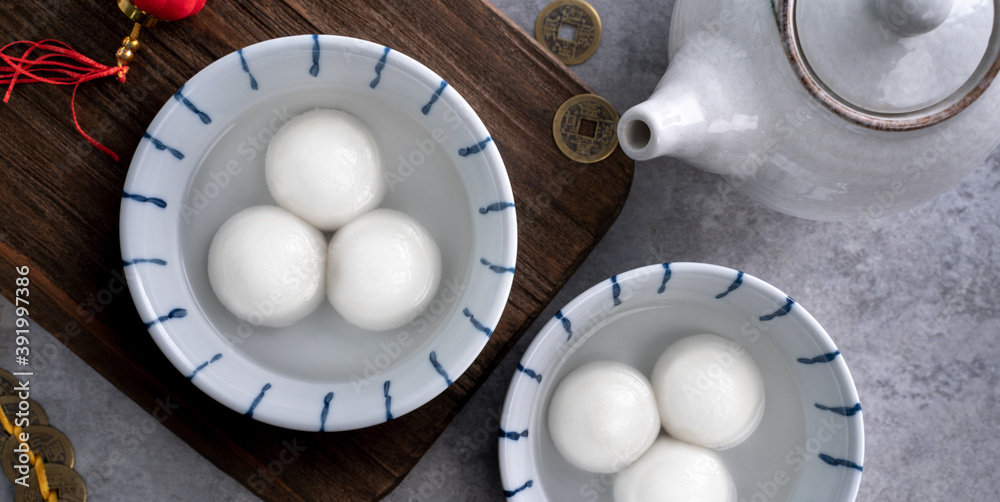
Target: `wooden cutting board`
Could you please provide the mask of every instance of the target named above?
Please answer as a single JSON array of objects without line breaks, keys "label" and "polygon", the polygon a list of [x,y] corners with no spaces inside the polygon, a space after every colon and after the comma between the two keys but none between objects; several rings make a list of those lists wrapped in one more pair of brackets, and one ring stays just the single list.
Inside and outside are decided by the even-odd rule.
[{"label": "wooden cutting board", "polygon": [[[19,85],[0,113],[0,292],[13,299],[15,266],[30,265],[32,317],[150,413],[164,402],[178,405],[163,423],[224,471],[267,500],[367,500],[381,498],[398,484],[587,256],[618,215],[632,182],[633,163],[619,150],[606,160],[585,167],[562,156],[552,139],[551,124],[555,110],[566,98],[588,91],[584,84],[491,5],[481,0],[364,1],[360,0],[210,0],[202,13],[181,22],[163,23],[141,34],[142,47],[125,85],[111,79],[83,84],[77,93],[76,108],[80,123],[93,136],[123,156],[117,164],[87,144],[73,128],[70,113],[70,88],[41,85]],[[489,128],[506,163],[515,194],[519,231],[518,272],[503,318],[478,360],[446,392],[416,411],[385,424],[347,433],[304,433],[268,426],[237,414],[206,396],[181,375],[154,345],[122,285],[118,219],[123,183],[131,156],[147,124],[181,84],[211,62],[239,48],[270,38],[307,33],[337,34],[368,39],[410,55],[441,75],[466,98]],[[109,64],[131,26],[112,0],[67,0],[57,3],[29,0],[4,5],[0,25],[4,41],[58,38],[82,53]],[[269,482],[259,475],[293,441],[305,452]]]}]

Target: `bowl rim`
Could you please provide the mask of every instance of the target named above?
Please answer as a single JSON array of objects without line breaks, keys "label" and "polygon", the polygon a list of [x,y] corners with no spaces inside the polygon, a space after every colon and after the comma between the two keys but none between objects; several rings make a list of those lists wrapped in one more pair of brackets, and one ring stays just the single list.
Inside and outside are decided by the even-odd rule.
[{"label": "bowl rim", "polygon": [[[260,421],[285,428],[308,431],[342,431],[370,426],[407,414],[442,393],[470,367],[486,345],[507,304],[516,268],[517,230],[513,191],[497,145],[470,104],[439,75],[415,60],[388,47],[357,38],[329,35],[298,35],[262,41],[233,52],[213,62],[185,82],[157,113],[137,148],[124,183],[119,230],[124,271],[134,303],[152,338],[171,363],[201,390],[229,408]],[[488,201],[473,200],[467,180],[463,179],[471,211],[486,222],[501,249],[490,249],[503,272],[471,265],[479,256],[471,258],[465,284],[491,286],[477,303],[476,317],[462,318],[462,306],[456,308],[463,328],[468,330],[458,347],[446,349],[450,358],[438,361],[432,342],[460,325],[458,320],[446,319],[424,345],[382,372],[386,382],[351,392],[348,403],[332,412],[331,401],[350,386],[349,382],[314,382],[293,378],[261,367],[231,345],[221,348],[213,340],[214,348],[197,358],[186,351],[176,339],[186,322],[205,321],[197,300],[188,290],[184,262],[171,246],[162,259],[150,257],[151,226],[146,215],[160,207],[167,235],[180,236],[177,222],[181,204],[150,190],[150,176],[164,158],[170,160],[171,142],[159,135],[165,125],[179,116],[194,117],[197,92],[233,74],[256,84],[246,61],[260,75],[253,62],[269,58],[311,54],[314,67],[322,59],[324,65],[357,59],[371,63],[372,76],[381,78],[386,67],[407,76],[407,85],[418,85],[421,96],[433,96],[426,108],[435,102],[456,113],[466,131],[441,144],[463,141],[462,134],[483,139],[474,151],[463,148],[448,153],[449,158],[469,159],[486,172],[477,175],[493,184],[483,189],[494,197]],[[184,186],[199,170],[203,158],[191,154],[183,179]],[[472,254],[483,246],[483,224],[473,219]],[[220,138],[226,128],[219,128],[207,137]],[[179,261],[179,266],[167,267],[171,257]],[[483,210],[497,203],[498,210]],[[457,299],[470,299],[459,292]],[[163,283],[166,279],[184,284]],[[236,372],[225,363],[243,370]],[[411,371],[419,365],[419,375]],[[390,396],[390,379],[394,385]]]},{"label": "bowl rim", "polygon": [[[545,399],[541,383],[546,374],[558,371],[569,354],[600,328],[601,322],[590,325],[593,315],[603,316],[601,306],[609,301],[609,286],[617,301],[619,293],[638,283],[649,289],[651,283],[661,294],[669,279],[685,275],[729,281],[738,278],[733,284],[756,292],[772,301],[782,317],[800,322],[806,333],[823,351],[823,362],[834,374],[837,388],[847,402],[858,403],[856,419],[847,420],[849,461],[828,457],[824,463],[844,470],[846,481],[841,492],[841,500],[853,501],[858,494],[864,460],[864,427],[856,386],[842,355],[829,335],[806,309],[771,284],[747,273],[719,265],[693,262],[669,262],[638,267],[595,284],[567,303],[543,326],[525,352],[511,378],[501,414],[498,447],[499,466],[504,493],[509,498],[520,493],[523,501],[549,501],[545,491],[540,489],[540,481],[527,474],[538,474],[534,443],[527,446],[520,439],[530,437],[525,431],[513,437],[503,431],[520,430],[527,424],[512,418],[516,411],[528,409],[520,415],[529,414]],[[566,320],[572,318],[574,344],[568,344]],[[577,336],[577,325],[588,325],[590,332],[583,330],[581,336]],[[799,363],[809,364],[800,358]]]}]

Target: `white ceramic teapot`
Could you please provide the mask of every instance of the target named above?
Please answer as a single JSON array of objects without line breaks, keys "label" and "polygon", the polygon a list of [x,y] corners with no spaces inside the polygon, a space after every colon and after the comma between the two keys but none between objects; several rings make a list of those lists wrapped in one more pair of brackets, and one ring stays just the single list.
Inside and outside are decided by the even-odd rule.
[{"label": "white ceramic teapot", "polygon": [[773,208],[804,218],[845,221],[874,218],[909,208],[940,194],[981,163],[1000,142],[1000,84],[990,85],[1000,66],[1000,0],[676,0],[669,41],[670,66],[650,98],[622,115],[617,132],[624,152],[638,161],[668,155],[707,171],[722,174],[741,191]]}]

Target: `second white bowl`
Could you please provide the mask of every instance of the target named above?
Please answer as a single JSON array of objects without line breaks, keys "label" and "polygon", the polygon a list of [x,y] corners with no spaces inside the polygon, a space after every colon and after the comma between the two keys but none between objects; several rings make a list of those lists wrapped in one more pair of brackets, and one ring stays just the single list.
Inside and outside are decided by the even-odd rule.
[{"label": "second white bowl", "polygon": [[612,501],[614,475],[589,473],[573,467],[555,450],[547,424],[548,403],[555,388],[568,373],[590,361],[613,360],[629,364],[648,376],[662,352],[679,339],[701,333],[713,333],[741,343],[760,367],[765,387],[765,411],[759,426],[748,439],[728,450],[718,452],[736,484],[739,501],[853,501],[858,490],[863,462],[863,425],[857,393],[844,359],[826,332],[805,309],[779,290],[755,277],[725,267],[696,263],[655,264],[620,274],[591,288],[565,306],[537,335],[520,362],[510,384],[501,419],[499,451],[501,474],[505,494],[514,501]]}]

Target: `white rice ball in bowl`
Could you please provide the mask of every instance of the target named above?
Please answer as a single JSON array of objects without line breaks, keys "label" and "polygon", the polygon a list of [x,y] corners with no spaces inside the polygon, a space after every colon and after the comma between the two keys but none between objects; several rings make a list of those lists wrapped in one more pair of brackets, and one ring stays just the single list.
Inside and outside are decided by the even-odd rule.
[{"label": "white rice ball in bowl", "polygon": [[[516,266],[516,221],[510,184],[496,143],[468,104],[444,79],[410,58],[382,45],[344,37],[306,35],[272,40],[244,48],[208,66],[180,88],[151,123],[132,161],[124,189],[121,214],[122,256],[132,296],[155,341],[178,370],[208,394],[237,412],[274,425],[301,430],[347,430],[376,424],[407,413],[441,393],[465,371],[486,344],[504,309]],[[266,186],[264,162],[268,144],[282,125],[296,116],[317,108],[343,111],[361,120],[375,136],[387,192],[379,207],[400,211],[419,221],[441,248],[441,282],[437,293],[420,315],[399,329],[379,333],[352,326],[325,301],[305,319],[278,329],[245,322],[227,310],[212,291],[207,277],[208,251],[213,237],[225,221],[243,209],[259,205],[278,205]]]}]

